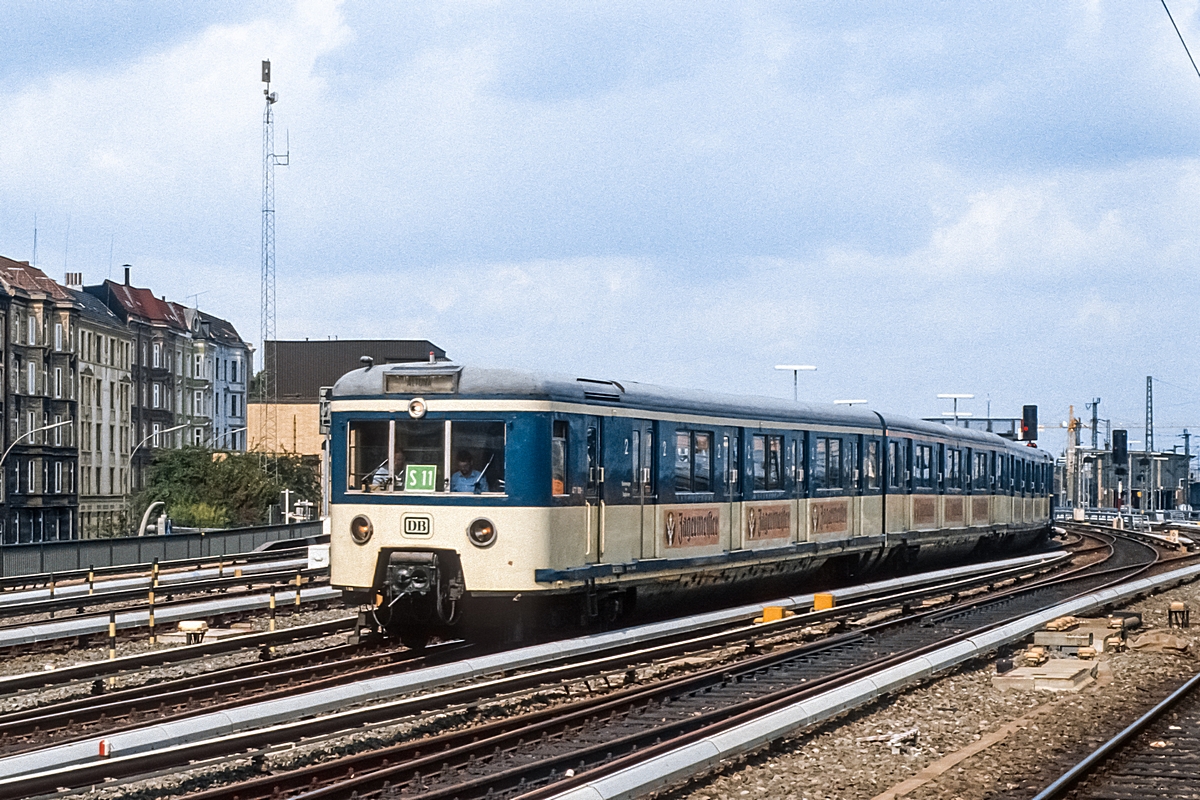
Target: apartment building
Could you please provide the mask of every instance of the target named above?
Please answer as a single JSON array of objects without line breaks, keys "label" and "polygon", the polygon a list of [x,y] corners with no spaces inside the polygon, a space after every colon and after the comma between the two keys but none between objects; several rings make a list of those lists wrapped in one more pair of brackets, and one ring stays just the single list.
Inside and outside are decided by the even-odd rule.
[{"label": "apartment building", "polygon": [[126,500],[128,481],[131,425],[132,381],[132,337],[120,319],[98,298],[83,291],[81,273],[67,273],[67,290],[79,307],[76,364],[78,390],[76,436],[78,447],[78,526],[82,538],[118,535],[129,531]]}]

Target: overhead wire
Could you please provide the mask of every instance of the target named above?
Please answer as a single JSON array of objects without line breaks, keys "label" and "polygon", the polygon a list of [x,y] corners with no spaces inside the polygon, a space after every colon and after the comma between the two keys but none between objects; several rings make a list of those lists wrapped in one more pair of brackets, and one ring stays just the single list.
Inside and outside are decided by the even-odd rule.
[{"label": "overhead wire", "polygon": [[1200,70],[1191,54],[1182,34],[1175,21],[1165,0],[1160,0],[1183,47],[1198,77],[1200,77]]}]

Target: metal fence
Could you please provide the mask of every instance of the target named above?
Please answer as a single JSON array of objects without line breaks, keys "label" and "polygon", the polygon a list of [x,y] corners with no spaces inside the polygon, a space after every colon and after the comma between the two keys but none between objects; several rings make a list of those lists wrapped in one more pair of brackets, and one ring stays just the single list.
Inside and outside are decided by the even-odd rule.
[{"label": "metal fence", "polygon": [[124,537],[7,545],[0,546],[0,577],[8,577],[73,571],[107,567],[150,563],[156,559],[163,561],[203,558],[250,552],[269,542],[321,536],[323,523],[315,521],[285,525],[264,526],[162,536]]}]

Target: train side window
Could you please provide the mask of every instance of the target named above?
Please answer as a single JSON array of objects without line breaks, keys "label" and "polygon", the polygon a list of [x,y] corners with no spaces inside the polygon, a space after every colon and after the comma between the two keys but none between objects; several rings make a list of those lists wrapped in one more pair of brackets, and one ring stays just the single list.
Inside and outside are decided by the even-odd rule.
[{"label": "train side window", "polygon": [[693,491],[691,477],[691,463],[692,459],[691,442],[691,433],[687,431],[678,431],[676,435],[675,488],[676,493]]},{"label": "train side window", "polygon": [[700,492],[707,492],[712,491],[712,434],[696,432],[693,435],[693,491]]},{"label": "train side window", "polygon": [[677,431],[676,444],[675,491],[679,493],[712,491],[712,434],[705,432]]},{"label": "train side window", "polygon": [[454,459],[451,467],[450,492],[505,493],[505,446],[506,424],[502,421],[453,421],[451,428],[451,447]]},{"label": "train side window", "polygon": [[877,490],[880,488],[879,449],[879,442],[875,440],[869,440],[867,443],[864,467],[866,474],[866,488],[870,490]]},{"label": "train side window", "polygon": [[567,475],[568,451],[568,437],[569,433],[568,422],[564,420],[554,420],[552,426],[551,453],[551,473],[552,495],[560,496],[569,494]]},{"label": "train side window", "polygon": [[349,423],[348,440],[348,461],[349,471],[347,488],[351,491],[386,491],[390,485],[390,477],[388,451],[389,429],[389,421],[353,421]]},{"label": "train side window", "polygon": [[842,487],[842,456],[841,439],[821,437],[816,442],[815,461],[813,465],[813,479],[816,489],[836,489]]},{"label": "train side window", "polygon": [[783,436],[754,435],[752,439],[752,472],[754,480],[754,490],[759,491],[769,491],[778,490],[783,488],[782,476]]},{"label": "train side window", "polygon": [[395,490],[411,491],[440,492],[446,489],[445,443],[446,439],[446,423],[441,421],[410,421],[398,420],[395,424],[394,453],[393,463],[396,475]]},{"label": "train side window", "polygon": [[843,470],[845,479],[842,484],[853,490],[860,489],[861,475],[859,461],[860,451],[858,437],[850,437],[845,443],[845,456],[843,462]]},{"label": "train side window", "polygon": [[931,445],[916,445],[914,449],[914,467],[916,486],[924,488],[931,488],[933,484],[933,471],[932,467],[933,449]]},{"label": "train side window", "polygon": [[960,490],[963,488],[962,477],[962,451],[956,448],[950,448],[946,450],[946,488]]},{"label": "train side window", "polygon": [[986,490],[988,487],[988,453],[977,451],[973,453],[972,486],[973,490]]},{"label": "train side window", "polygon": [[905,451],[900,441],[889,441],[887,445],[888,453],[888,483],[890,489],[904,489]]}]

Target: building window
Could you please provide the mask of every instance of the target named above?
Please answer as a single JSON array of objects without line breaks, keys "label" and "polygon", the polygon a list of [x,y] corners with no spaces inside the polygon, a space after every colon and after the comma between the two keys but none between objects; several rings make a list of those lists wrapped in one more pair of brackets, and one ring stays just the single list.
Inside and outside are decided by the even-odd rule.
[{"label": "building window", "polygon": [[202,391],[198,390],[194,392],[193,403],[193,413],[198,416],[203,414],[203,395]]},{"label": "building window", "polygon": [[57,400],[62,398],[62,369],[56,366],[54,376],[54,396]]},{"label": "building window", "polygon": [[31,315],[28,319],[28,344],[32,346],[37,344],[37,319]]},{"label": "building window", "polygon": [[153,447],[159,447],[160,429],[160,424],[154,422],[152,432],[153,439],[152,444]]},{"label": "building window", "polygon": [[201,378],[202,362],[202,354],[195,354],[194,359],[194,373],[193,377],[197,378]]},{"label": "building window", "polygon": [[158,383],[154,383],[152,389],[152,407],[156,409],[160,407],[160,387]]},{"label": "building window", "polygon": [[28,468],[27,489],[28,493],[35,493],[36,471],[36,462],[31,459],[28,463]]},{"label": "building window", "polygon": [[234,383],[238,381],[238,377],[239,359],[235,359],[232,363],[232,375],[231,379]]},{"label": "building window", "polygon": [[61,323],[55,323],[54,344],[55,351],[62,351],[63,347],[63,327]]},{"label": "building window", "polygon": [[[62,436],[63,426],[61,426],[54,428],[54,438],[56,446],[62,446]],[[63,422],[62,421],[61,415],[56,415],[54,419],[56,424]]]},{"label": "building window", "polygon": [[153,358],[153,368],[161,368],[161,347],[159,343],[154,343],[152,348]]},{"label": "building window", "polygon": [[36,365],[30,362],[27,366],[27,393],[31,395],[36,394]]},{"label": "building window", "polygon": [[54,493],[62,493],[63,462],[59,461],[55,461],[54,480]]},{"label": "building window", "polygon": [[200,446],[203,442],[203,428],[195,428],[193,434],[193,444],[196,446]]},{"label": "building window", "polygon": [[234,394],[231,398],[231,414],[234,418],[240,415],[239,407],[239,396]]}]

